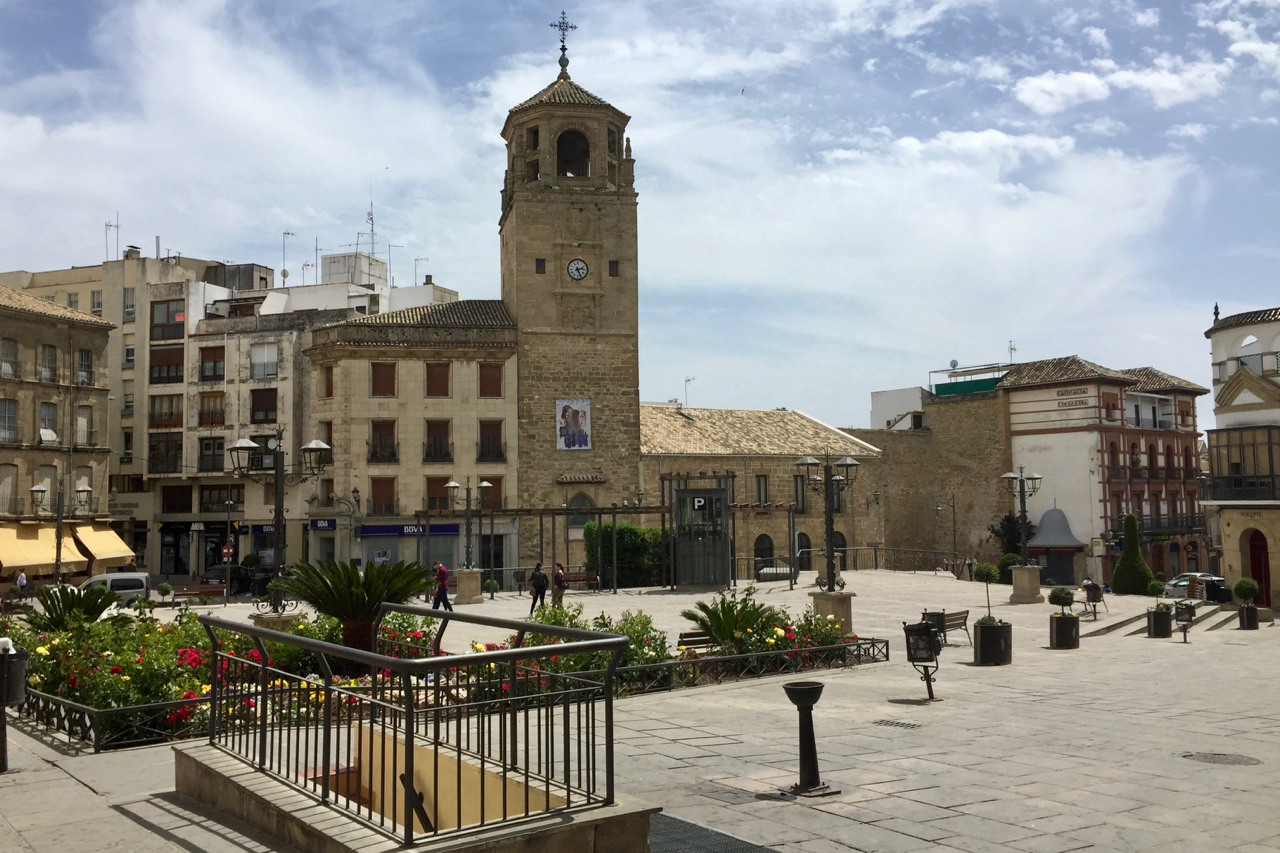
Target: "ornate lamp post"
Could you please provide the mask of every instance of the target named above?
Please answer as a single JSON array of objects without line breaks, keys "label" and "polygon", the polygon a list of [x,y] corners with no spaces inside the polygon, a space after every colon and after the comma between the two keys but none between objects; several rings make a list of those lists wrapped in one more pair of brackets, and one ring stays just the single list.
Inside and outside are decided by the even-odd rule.
[{"label": "ornate lamp post", "polygon": [[[279,427],[274,437],[267,441],[267,450],[273,454],[273,469],[271,476],[274,481],[273,534],[273,557],[272,580],[276,577],[284,563],[286,543],[284,502],[286,485],[297,485],[321,476],[325,469],[324,462],[332,448],[318,439],[310,441],[301,448],[304,469],[302,474],[286,474],[284,466],[283,427]],[[265,482],[265,477],[255,473],[252,458],[261,454],[263,448],[250,439],[242,438],[232,444],[228,451],[231,458],[233,475],[257,482]],[[270,610],[273,615],[281,615],[285,610],[283,596],[272,589],[270,596]]]},{"label": "ornate lamp post", "polygon": [[1043,478],[1037,474],[1025,475],[1023,466],[1019,466],[1018,473],[1008,472],[1000,478],[1005,482],[1010,494],[1019,498],[1019,519],[1021,539],[1020,548],[1021,562],[1025,564],[1028,558],[1029,526],[1026,503],[1028,497],[1032,496],[1038,492]]},{"label": "ornate lamp post", "polygon": [[951,511],[953,548],[952,549],[952,560],[955,561],[958,557],[956,518],[956,503],[954,494],[951,494],[949,501],[939,503],[936,508],[937,515],[940,516],[944,507],[950,507]]},{"label": "ornate lamp post", "polygon": [[[464,534],[465,539],[464,550],[464,562],[463,569],[473,569],[472,530],[472,508],[473,502],[471,482],[471,477],[467,475],[465,489]],[[452,504],[456,504],[458,490],[464,487],[452,480],[444,487],[450,492],[450,500]],[[478,499],[481,503],[491,484],[487,481],[482,480],[476,488],[480,492]]]},{"label": "ornate lamp post", "polygon": [[[828,453],[822,463],[810,456],[803,457],[795,462],[796,466],[805,469],[805,484],[815,493],[824,496],[824,548],[826,559],[826,582],[819,581],[819,586],[828,591],[834,591],[836,586],[834,534],[834,517],[841,492],[851,488],[856,478],[859,463],[847,455],[833,464]],[[822,477],[815,472],[820,464],[822,469]],[[843,473],[833,473],[838,467]]]}]

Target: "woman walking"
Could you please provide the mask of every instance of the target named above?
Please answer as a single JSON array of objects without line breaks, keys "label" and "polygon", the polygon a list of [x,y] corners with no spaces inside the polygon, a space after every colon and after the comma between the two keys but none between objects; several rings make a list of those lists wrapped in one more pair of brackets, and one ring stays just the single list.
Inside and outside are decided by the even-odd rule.
[{"label": "woman walking", "polygon": [[535,567],[530,577],[531,594],[532,598],[530,613],[531,616],[539,605],[545,605],[545,595],[548,585],[548,578],[543,568],[543,564],[539,562]]},{"label": "woman walking", "polygon": [[552,579],[552,585],[553,605],[559,606],[563,606],[564,593],[567,588],[567,581],[563,566],[558,561],[555,565],[555,570]]}]

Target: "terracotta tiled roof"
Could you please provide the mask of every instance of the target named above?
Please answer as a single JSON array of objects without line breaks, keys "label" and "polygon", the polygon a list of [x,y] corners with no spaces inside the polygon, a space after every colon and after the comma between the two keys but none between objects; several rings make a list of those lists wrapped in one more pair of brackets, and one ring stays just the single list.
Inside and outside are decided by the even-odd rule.
[{"label": "terracotta tiled roof", "polygon": [[397,311],[357,317],[334,325],[381,325],[427,327],[506,328],[514,328],[515,324],[502,300],[462,300],[453,302],[413,307]]},{"label": "terracotta tiled roof", "polygon": [[114,328],[114,324],[99,317],[62,306],[55,303],[0,284],[0,308],[25,313],[36,314],[105,329]]},{"label": "terracotta tiled roof", "polygon": [[1136,380],[1119,371],[1112,370],[1074,356],[1030,362],[1013,365],[997,383],[997,387],[1002,388],[1020,387],[1076,381],[1104,379],[1126,385],[1133,385]]},{"label": "terracotta tiled roof", "polygon": [[551,84],[532,97],[512,108],[509,112],[513,113],[536,106],[547,104],[562,105],[597,106],[612,107],[607,102],[574,83],[565,71]]},{"label": "terracotta tiled roof", "polygon": [[1226,328],[1257,323],[1271,322],[1280,320],[1280,307],[1241,313],[1224,317],[1216,321],[1210,329],[1205,332],[1206,339],[1214,333]]},{"label": "terracotta tiled roof", "polygon": [[780,410],[755,410],[678,407],[668,404],[641,404],[641,453],[653,455],[732,456],[750,455],[771,456],[792,456],[815,455],[828,451],[837,456],[877,456],[880,452],[871,445],[798,411]]},{"label": "terracotta tiled roof", "polygon": [[1156,393],[1174,391],[1201,395],[1209,393],[1208,389],[1149,367],[1136,368],[1123,370],[1123,373],[1137,380],[1137,384],[1130,387],[1131,391]]}]

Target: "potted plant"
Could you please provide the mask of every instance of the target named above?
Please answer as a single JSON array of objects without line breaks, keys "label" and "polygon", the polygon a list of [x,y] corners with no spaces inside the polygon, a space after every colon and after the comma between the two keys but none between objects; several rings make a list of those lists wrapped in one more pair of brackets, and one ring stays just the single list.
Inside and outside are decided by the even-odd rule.
[{"label": "potted plant", "polygon": [[1053,613],[1050,619],[1050,649],[1079,649],[1079,616],[1069,611],[1074,601],[1074,594],[1071,589],[1064,587],[1056,587],[1050,590],[1048,598],[1049,603],[1059,607],[1059,612]]},{"label": "potted plant", "polygon": [[983,583],[986,587],[987,606],[988,614],[974,622],[974,664],[979,665],[1006,665],[1012,662],[1012,625],[991,615],[990,594],[989,587],[991,583],[998,582],[1000,576],[999,569],[990,563],[981,563],[974,567],[972,574],[974,580]]},{"label": "potted plant", "polygon": [[1233,594],[1241,603],[1238,611],[1239,615],[1239,628],[1243,630],[1258,630],[1258,617],[1257,608],[1253,601],[1259,590],[1258,583],[1251,578],[1242,578],[1233,585]]},{"label": "potted plant", "polygon": [[[1147,638],[1168,638],[1172,637],[1173,609],[1169,602],[1161,601],[1157,596],[1157,603],[1147,611]],[[1161,592],[1163,592],[1163,586],[1154,581],[1150,586],[1153,591],[1158,584]]]},{"label": "potted plant", "polygon": [[162,604],[173,592],[173,586],[167,582],[162,582],[157,585],[157,593],[159,594]]},{"label": "potted plant", "polygon": [[1150,587],[1155,578],[1150,568],[1142,556],[1137,521],[1135,515],[1129,514],[1124,519],[1123,549],[1121,557],[1112,574],[1111,587],[1116,595],[1137,595],[1150,594]]}]

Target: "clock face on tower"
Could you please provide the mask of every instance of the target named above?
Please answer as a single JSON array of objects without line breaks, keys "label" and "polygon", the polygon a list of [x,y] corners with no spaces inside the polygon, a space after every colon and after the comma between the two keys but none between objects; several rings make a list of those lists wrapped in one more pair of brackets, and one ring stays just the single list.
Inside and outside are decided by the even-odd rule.
[{"label": "clock face on tower", "polygon": [[567,270],[569,275],[574,281],[579,281],[585,278],[589,271],[587,263],[580,259],[574,259],[568,263]]}]

